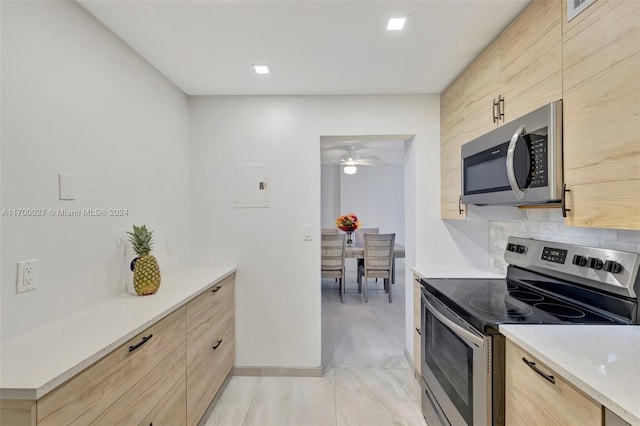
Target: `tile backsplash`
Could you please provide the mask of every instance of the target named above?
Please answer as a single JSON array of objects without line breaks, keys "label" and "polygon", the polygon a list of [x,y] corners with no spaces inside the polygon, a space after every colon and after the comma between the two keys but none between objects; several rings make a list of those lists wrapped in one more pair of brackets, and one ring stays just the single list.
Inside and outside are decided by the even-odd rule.
[{"label": "tile backsplash", "polygon": [[554,209],[527,209],[521,211],[521,219],[489,221],[489,241],[490,265],[501,271],[506,272],[507,265],[503,258],[508,236],[516,236],[605,248],[640,253],[640,231],[570,227],[565,226],[560,210]]}]

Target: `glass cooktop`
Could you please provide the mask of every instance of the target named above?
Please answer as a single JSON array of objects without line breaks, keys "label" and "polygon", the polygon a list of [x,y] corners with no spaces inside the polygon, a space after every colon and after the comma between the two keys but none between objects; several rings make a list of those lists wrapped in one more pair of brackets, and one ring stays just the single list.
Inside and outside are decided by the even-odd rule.
[{"label": "glass cooktop", "polygon": [[506,279],[485,279],[430,278],[422,280],[423,290],[429,293],[483,333],[497,332],[499,325],[516,323],[535,324],[577,324],[617,324],[623,321],[596,309],[592,309],[582,303],[573,302],[561,296],[555,296],[532,286]]}]

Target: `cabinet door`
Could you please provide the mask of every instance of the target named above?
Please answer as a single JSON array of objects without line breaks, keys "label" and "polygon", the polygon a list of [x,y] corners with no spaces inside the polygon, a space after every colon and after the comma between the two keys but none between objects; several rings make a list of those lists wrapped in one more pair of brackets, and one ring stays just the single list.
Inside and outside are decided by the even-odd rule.
[{"label": "cabinet door", "polygon": [[36,426],[36,401],[30,400],[0,400],[0,425],[23,426]]},{"label": "cabinet door", "polygon": [[567,196],[569,212],[564,224],[572,226],[627,229],[640,229],[640,133],[640,33],[640,1],[597,1],[600,5],[587,16],[572,26],[563,36],[564,160],[565,181],[570,192]]},{"label": "cabinet door", "polygon": [[[185,343],[185,308],[183,307],[153,325],[112,352],[107,356],[37,401],[38,425],[88,425],[96,419],[119,399],[127,391],[139,382],[165,358],[177,348],[183,348]],[[146,337],[154,335],[144,343],[133,350],[129,348],[137,345]]]},{"label": "cabinet door", "polygon": [[501,74],[500,79],[500,92],[505,99],[503,103],[504,122],[509,122],[544,105],[562,98],[562,42],[561,7],[565,4],[560,0],[534,0],[504,31],[500,37]]},{"label": "cabinet door", "polygon": [[493,120],[493,101],[498,99],[501,66],[500,65],[500,41],[498,38],[488,46],[473,62],[465,72],[466,78],[464,93],[464,116],[465,142],[476,138],[495,128],[503,122]]},{"label": "cabinet door", "polygon": [[420,276],[414,273],[414,328],[413,332],[414,338],[414,347],[413,354],[414,368],[417,372],[419,377],[421,374],[421,359],[422,355],[421,346],[421,303],[421,291]]},{"label": "cabinet door", "polygon": [[[173,350],[164,360],[157,362],[153,370],[134,386],[92,424],[97,426],[128,425],[183,425],[186,421],[185,368],[185,348],[183,344]],[[168,406],[173,412],[173,416],[167,417],[166,411]],[[171,418],[171,423],[165,422],[166,418]]]},{"label": "cabinet door", "polygon": [[[525,425],[570,426],[602,426],[602,406],[580,392],[543,364],[509,340],[506,342],[505,390],[505,426]],[[525,361],[534,363],[541,373],[553,377],[554,383],[550,382],[528,365]]]},{"label": "cabinet door", "polygon": [[187,424],[192,425],[197,424],[215,396],[223,382],[233,366],[235,353],[234,314],[234,287],[233,276],[213,288],[218,290],[214,293],[212,289],[187,304],[187,370]]},{"label": "cabinet door", "polygon": [[465,212],[459,204],[461,192],[461,171],[460,148],[464,140],[464,94],[465,74],[462,74],[441,94],[441,150],[440,154],[441,162],[441,219],[465,219]]}]

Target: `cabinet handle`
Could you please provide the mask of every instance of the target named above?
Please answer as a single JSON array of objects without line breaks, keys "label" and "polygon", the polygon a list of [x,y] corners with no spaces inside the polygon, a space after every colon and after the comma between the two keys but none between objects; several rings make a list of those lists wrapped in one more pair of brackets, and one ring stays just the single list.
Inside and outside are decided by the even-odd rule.
[{"label": "cabinet handle", "polygon": [[153,334],[149,334],[151,335],[142,338],[142,341],[135,345],[129,346],[129,351],[130,353],[134,351],[149,341],[153,336]]},{"label": "cabinet handle", "polygon": [[212,349],[215,350],[221,345],[222,341],[222,339],[220,339],[220,341],[219,339],[213,347],[212,345]]},{"label": "cabinet handle", "polygon": [[537,373],[552,384],[555,384],[555,379],[553,375],[549,375],[545,373],[536,366],[535,362],[529,361],[524,357],[522,357],[522,361],[526,364]]},{"label": "cabinet handle", "polygon": [[464,211],[461,207],[461,196],[460,194],[459,198],[458,207],[459,213],[461,216],[464,212]]},{"label": "cabinet handle", "polygon": [[498,102],[498,120],[502,119],[504,122],[504,97],[501,95],[499,95]]},{"label": "cabinet handle", "polygon": [[222,285],[221,285],[217,287],[213,289],[212,288],[212,293],[216,293],[218,291],[222,288]]},{"label": "cabinet handle", "polygon": [[561,198],[561,202],[562,216],[566,218],[567,216],[567,212],[571,212],[571,209],[566,208],[566,193],[570,192],[572,191],[566,188],[566,183],[563,183],[563,188]]},{"label": "cabinet handle", "polygon": [[496,123],[498,119],[499,106],[498,103],[494,97],[492,107],[492,111],[493,123]]},{"label": "cabinet handle", "polygon": [[421,330],[418,328],[416,328],[416,332],[421,336]]}]

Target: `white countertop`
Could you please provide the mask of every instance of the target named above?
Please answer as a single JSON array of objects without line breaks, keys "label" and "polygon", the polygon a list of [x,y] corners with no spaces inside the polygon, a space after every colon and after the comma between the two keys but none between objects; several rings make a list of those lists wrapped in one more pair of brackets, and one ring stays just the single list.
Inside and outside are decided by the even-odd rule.
[{"label": "white countertop", "polygon": [[145,329],[234,272],[235,266],[215,267],[193,267],[162,277],[161,286],[156,294],[142,297],[129,294],[123,294],[69,315],[21,335],[0,343],[0,399],[23,399],[36,400],[106,355]]},{"label": "white countertop", "polygon": [[500,325],[499,331],[586,394],[632,425],[640,425],[640,326],[603,325]]},{"label": "white countertop", "polygon": [[469,267],[469,266],[453,268],[413,266],[410,269],[422,277],[433,278],[498,278],[496,279],[505,278],[505,274],[488,266],[486,268],[476,267]]}]

